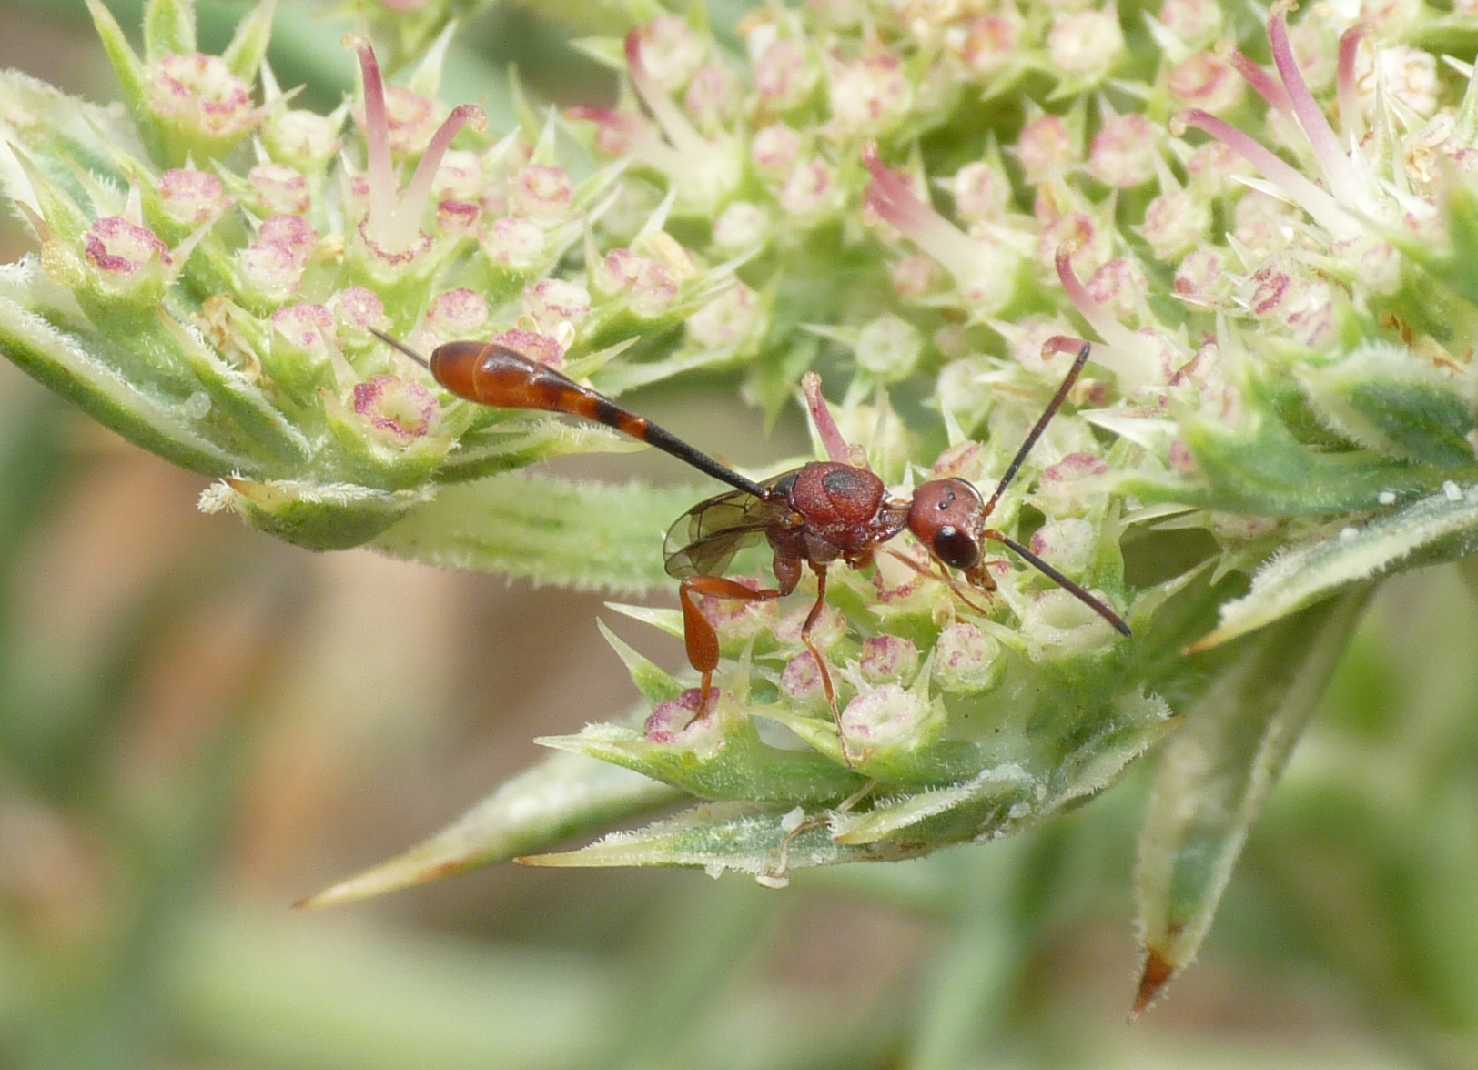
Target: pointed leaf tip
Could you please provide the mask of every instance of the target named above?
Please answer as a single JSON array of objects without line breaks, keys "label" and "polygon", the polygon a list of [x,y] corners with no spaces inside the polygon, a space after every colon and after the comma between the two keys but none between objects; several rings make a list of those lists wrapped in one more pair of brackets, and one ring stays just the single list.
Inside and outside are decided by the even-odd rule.
[{"label": "pointed leaf tip", "polygon": [[1146,949],[1144,965],[1142,969],[1134,1003],[1129,1015],[1129,1021],[1136,1022],[1156,1001],[1179,970],[1158,949],[1151,947]]}]

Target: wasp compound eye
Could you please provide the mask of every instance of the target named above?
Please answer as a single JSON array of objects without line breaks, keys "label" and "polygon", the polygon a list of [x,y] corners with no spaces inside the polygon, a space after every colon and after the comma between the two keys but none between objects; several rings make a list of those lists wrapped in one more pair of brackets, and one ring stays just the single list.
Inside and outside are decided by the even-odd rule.
[{"label": "wasp compound eye", "polygon": [[960,569],[967,569],[973,566],[979,558],[980,551],[979,544],[967,533],[953,526],[947,525],[937,531],[932,544],[933,554],[948,566]]}]

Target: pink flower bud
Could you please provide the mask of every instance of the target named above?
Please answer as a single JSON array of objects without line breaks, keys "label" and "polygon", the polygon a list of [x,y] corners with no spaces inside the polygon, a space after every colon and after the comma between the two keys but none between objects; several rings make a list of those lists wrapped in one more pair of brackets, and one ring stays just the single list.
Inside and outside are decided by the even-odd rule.
[{"label": "pink flower bud", "polygon": [[1235,542],[1246,542],[1265,536],[1276,530],[1281,522],[1277,519],[1214,511],[1209,511],[1207,517],[1211,524],[1210,531],[1220,540]]},{"label": "pink flower bud", "polygon": [[593,273],[597,291],[608,297],[624,294],[632,311],[643,318],[652,318],[665,312],[677,297],[678,285],[670,270],[658,260],[636,254],[627,249],[617,249],[607,254]]},{"label": "pink flower bud", "polygon": [[1086,572],[1096,552],[1098,539],[1096,528],[1090,521],[1080,518],[1066,518],[1048,521],[1033,534],[1028,547],[1034,553],[1044,558],[1070,577],[1077,577]]},{"label": "pink flower bud", "polygon": [[1284,325],[1296,339],[1311,347],[1318,348],[1332,340],[1334,329],[1333,293],[1329,283],[1274,260],[1257,271],[1242,285],[1242,296],[1249,312],[1260,318]]},{"label": "pink flower bud", "polygon": [[1183,44],[1192,47],[1208,44],[1219,36],[1224,18],[1220,6],[1215,0],[1165,0],[1158,15],[1159,21]]},{"label": "pink flower bud", "polygon": [[1237,202],[1233,210],[1232,231],[1238,241],[1255,254],[1266,255],[1287,247],[1293,240],[1302,224],[1299,211],[1282,200],[1257,190],[1249,189]]},{"label": "pink flower bud", "polygon": [[1183,258],[1177,270],[1173,285],[1175,294],[1204,305],[1216,305],[1221,303],[1229,293],[1232,285],[1223,251],[1214,247],[1202,247],[1191,252]]},{"label": "pink flower bud", "polygon": [[1244,83],[1228,62],[1215,52],[1203,52],[1192,55],[1172,68],[1167,79],[1167,85],[1171,93],[1185,106],[1200,108],[1213,114],[1230,109],[1240,103],[1244,94]]},{"label": "pink flower bud", "polygon": [[1124,42],[1115,8],[1111,7],[1101,11],[1087,11],[1055,16],[1047,37],[1047,50],[1052,69],[1058,73],[1089,81],[1101,79],[1107,74],[1124,49]]},{"label": "pink flower bud", "polygon": [[163,285],[172,262],[168,247],[153,231],[119,216],[98,218],[88,230],[83,241],[86,260],[94,270],[94,277],[109,292],[118,295],[134,292],[149,284]]},{"label": "pink flower bud", "polygon": [[751,145],[751,155],[756,167],[761,173],[776,177],[788,175],[795,166],[803,146],[801,135],[790,126],[777,122],[761,128],[754,134]]},{"label": "pink flower bud", "polygon": [[906,300],[919,300],[938,290],[945,280],[943,272],[932,258],[917,254],[912,254],[894,259],[888,266],[891,279],[896,293]]},{"label": "pink flower bud", "polygon": [[647,78],[658,88],[670,92],[683,86],[696,71],[703,61],[707,50],[705,43],[681,17],[666,15],[657,18],[635,32],[639,41],[640,59]]},{"label": "pink flower bud", "polygon": [[1015,8],[1008,8],[997,14],[985,15],[973,19],[967,24],[959,53],[970,72],[978,77],[992,75],[1005,68],[1019,57],[1022,20]]},{"label": "pink flower bud", "polygon": [[929,471],[931,479],[959,478],[972,482],[983,482],[987,472],[988,457],[984,448],[980,443],[968,440],[948,448],[940,454]]},{"label": "pink flower bud", "polygon": [[1182,475],[1196,475],[1199,471],[1199,467],[1189,447],[1182,438],[1176,438],[1170,444],[1168,454],[1168,461],[1171,468]]},{"label": "pink flower bud", "polygon": [[568,213],[573,197],[573,183],[568,173],[560,166],[530,165],[522,170],[509,184],[512,205],[516,210],[533,219],[546,224],[561,219]]},{"label": "pink flower bud", "polygon": [[492,339],[493,343],[511,349],[528,359],[556,369],[562,368],[564,362],[564,349],[556,339],[538,333],[520,329],[508,329]]},{"label": "pink flower bud", "polygon": [[1066,124],[1061,117],[1049,114],[1041,116],[1027,123],[1020,133],[1014,151],[1021,164],[1026,180],[1033,185],[1040,185],[1063,175],[1077,164],[1076,150]]},{"label": "pink flower bud", "polygon": [[[714,628],[721,641],[728,642],[747,640],[772,628],[776,614],[775,602],[769,601],[742,601],[701,595],[698,599],[699,610]],[[754,577],[738,577],[736,581],[750,590],[758,590],[765,585]]]},{"label": "pink flower bud", "polygon": [[173,124],[189,136],[227,143],[238,140],[256,127],[261,115],[253,106],[250,91],[245,82],[235,76],[221,57],[196,53],[187,55],[166,55],[147,72],[150,105],[157,115]]},{"label": "pink flower bud", "polygon": [[[812,640],[818,648],[825,650],[834,645],[846,635],[848,625],[845,616],[830,605],[825,605],[819,615],[811,633]],[[797,645],[801,643],[801,632],[806,618],[810,611],[810,606],[801,606],[783,615],[774,626],[774,635],[783,643]]]},{"label": "pink flower bud", "polygon": [[352,287],[341,291],[331,298],[328,305],[337,322],[341,340],[356,344],[366,344],[373,336],[369,334],[369,328],[384,329],[389,326],[389,319],[379,296],[365,287]]},{"label": "pink flower bud", "polygon": [[482,295],[468,288],[458,288],[444,292],[433,299],[427,311],[424,325],[425,329],[446,340],[462,339],[476,336],[488,322],[490,312],[488,303]]},{"label": "pink flower bud", "polygon": [[480,237],[480,247],[488,260],[499,266],[518,271],[530,270],[539,264],[545,256],[546,242],[545,232],[539,225],[528,219],[515,217],[506,217],[493,220]]},{"label": "pink flower bud", "polygon": [[275,335],[293,348],[308,354],[317,359],[327,359],[336,352],[335,321],[333,314],[325,306],[312,304],[297,304],[280,309],[271,317]]},{"label": "pink flower bud", "polygon": [[760,325],[762,311],[757,293],[740,281],[735,284],[710,301],[687,319],[685,325],[687,336],[697,345],[711,349],[725,349],[736,346],[751,338]]},{"label": "pink flower bud", "polygon": [[1311,17],[1302,18],[1294,26],[1288,27],[1287,34],[1294,58],[1309,89],[1317,93],[1329,88],[1333,85],[1337,69],[1338,45],[1338,30],[1329,18],[1321,12]]},{"label": "pink flower bud", "polygon": [[1431,52],[1405,45],[1386,45],[1379,48],[1373,62],[1368,50],[1362,53],[1356,67],[1356,86],[1368,108],[1373,106],[1378,89],[1393,97],[1418,115],[1427,118],[1436,113],[1441,97],[1442,88],[1437,69],[1437,59]]},{"label": "pink flower bud", "polygon": [[1011,357],[1025,369],[1040,377],[1061,376],[1066,369],[1056,351],[1044,352],[1044,345],[1052,337],[1072,334],[1072,328],[1064,320],[1039,316],[1030,316],[1014,324],[1002,325],[1008,344],[1008,351]]},{"label": "pink flower bud", "polygon": [[479,201],[484,192],[485,180],[481,158],[476,153],[463,150],[448,150],[442,158],[431,184],[431,193],[436,200]]},{"label": "pink flower bud", "polygon": [[734,253],[749,250],[767,243],[772,227],[772,222],[766,209],[751,202],[741,201],[730,204],[713,224],[713,244],[723,252]]},{"label": "pink flower bud", "polygon": [[356,385],[353,390],[353,409],[383,444],[403,448],[428,435],[438,422],[440,411],[439,403],[430,390],[415,380],[403,380],[393,375],[381,375]]},{"label": "pink flower bud", "polygon": [[1044,471],[1033,500],[1048,517],[1060,517],[1084,514],[1104,492],[1096,488],[1091,490],[1092,481],[1107,474],[1109,465],[1100,458],[1085,452],[1076,452],[1067,455]]},{"label": "pink flower bud", "polygon": [[896,381],[907,377],[915,369],[923,352],[923,338],[917,327],[907,321],[893,315],[884,315],[869,322],[860,329],[854,351],[856,362],[862,368],[873,373],[886,381]]},{"label": "pink flower bud", "polygon": [[915,694],[895,683],[888,683],[857,695],[848,703],[842,714],[841,726],[846,743],[856,742],[866,749],[883,748],[919,741],[933,711],[927,697]]},{"label": "pink flower bud", "polygon": [[296,255],[306,258],[311,254],[319,239],[318,233],[308,220],[298,215],[280,215],[267,219],[259,228],[257,236],[258,242],[282,246]]},{"label": "pink flower bud", "polygon": [[995,221],[1001,219],[1007,212],[1013,194],[1009,178],[993,165],[985,162],[968,164],[955,174],[951,183],[957,216],[967,222]]},{"label": "pink flower bud", "polygon": [[308,212],[311,204],[310,190],[307,178],[292,168],[279,164],[268,163],[255,165],[248,173],[247,180],[254,202],[262,214],[294,216]]},{"label": "pink flower bud", "polygon": [[[722,738],[722,728],[719,718],[712,716],[700,718],[702,691],[696,688],[684,691],[678,699],[662,703],[655,707],[644,724],[644,735],[649,742],[663,744],[676,744],[691,747],[701,744],[714,744]],[[716,687],[710,694],[710,712],[717,704],[722,693]]]},{"label": "pink flower bud", "polygon": [[231,200],[226,196],[223,184],[216,176],[199,170],[179,169],[164,172],[160,177],[158,190],[164,214],[175,223],[192,228],[200,227],[217,219],[231,206]]},{"label": "pink flower bud", "polygon": [[887,130],[911,109],[913,98],[912,86],[898,57],[888,52],[875,51],[853,62],[835,62],[831,64],[829,92],[833,127],[841,136],[853,137]]},{"label": "pink flower bud", "polygon": [[[438,116],[438,105],[433,99],[401,86],[386,85],[383,89],[386,126],[385,131],[389,148],[396,156],[416,156],[426,149],[441,122]],[[368,134],[366,118],[362,110],[356,109],[353,114],[357,124]]]},{"label": "pink flower bud", "polygon": [[308,258],[284,243],[259,240],[240,250],[236,256],[236,264],[242,284],[251,291],[273,301],[283,301],[294,293],[307,267]]},{"label": "pink flower bud", "polygon": [[440,201],[437,206],[437,228],[439,233],[450,236],[477,236],[483,208],[477,203],[447,199]]},{"label": "pink flower bud", "polygon": [[268,116],[263,132],[264,140],[274,158],[305,171],[320,171],[339,153],[341,145],[338,119],[304,110],[285,109]]},{"label": "pink flower bud", "polygon": [[1159,130],[1139,113],[1108,116],[1093,140],[1089,155],[1088,168],[1093,177],[1104,184],[1119,188],[1132,188],[1146,183],[1155,177],[1159,153]]},{"label": "pink flower bud", "polygon": [[997,682],[1003,669],[1000,644],[970,621],[956,621],[945,627],[941,632],[935,645],[932,680],[942,689],[949,692],[970,693],[986,690]]},{"label": "pink flower bud", "polygon": [[834,213],[842,204],[843,195],[837,184],[832,167],[819,158],[813,158],[793,169],[780,194],[781,208],[792,218],[803,223],[817,221]]},{"label": "pink flower bud", "polygon": [[689,83],[683,99],[684,109],[699,130],[709,133],[719,131],[737,117],[741,95],[736,80],[726,67],[713,63],[701,66]]},{"label": "pink flower bud", "polygon": [[1121,257],[1106,262],[1090,278],[1086,285],[1086,289],[1091,298],[1109,314],[1120,320],[1137,319],[1145,308],[1149,290],[1149,281],[1143,270],[1135,261]]},{"label": "pink flower bud", "polygon": [[1224,142],[1212,140],[1198,147],[1187,160],[1186,167],[1192,187],[1207,197],[1222,196],[1244,187],[1234,181],[1236,176],[1248,174],[1249,168],[1245,161]]},{"label": "pink flower bud", "polygon": [[781,690],[791,701],[801,704],[815,704],[824,701],[824,687],[819,666],[809,651],[805,651],[789,660],[781,674],[779,685]]},{"label": "pink flower bud", "polygon": [[531,316],[541,333],[552,334],[566,327],[577,327],[591,312],[591,299],[587,290],[579,284],[556,278],[547,278],[524,288],[522,300],[524,310]]},{"label": "pink flower bud", "polygon": [[967,429],[971,429],[989,405],[992,397],[987,377],[994,367],[979,357],[965,356],[953,359],[940,373],[935,393],[936,402],[942,410],[952,412]]},{"label": "pink flower bud", "polygon": [[918,665],[919,652],[915,644],[908,639],[892,636],[882,635],[868,638],[863,642],[860,670],[864,679],[872,683],[901,681],[912,676]]},{"label": "pink flower bud", "polygon": [[770,109],[778,111],[786,110],[804,101],[815,87],[818,71],[809,58],[803,45],[794,39],[782,38],[773,41],[754,62],[753,71],[754,85],[761,98]]},{"label": "pink flower bud", "polygon": [[1173,188],[1156,197],[1147,207],[1142,231],[1143,237],[1157,258],[1163,261],[1173,261],[1203,244],[1212,224],[1211,208],[1208,200],[1183,189]]},{"label": "pink flower bud", "polygon": [[[1050,660],[1084,654],[1112,646],[1118,637],[1112,626],[1094,611],[1065,590],[1053,588],[1029,599],[1021,613],[1021,632],[1026,641],[1029,655],[1035,660]],[[1092,595],[1109,604],[1113,604],[1102,592],[1092,591]]]}]

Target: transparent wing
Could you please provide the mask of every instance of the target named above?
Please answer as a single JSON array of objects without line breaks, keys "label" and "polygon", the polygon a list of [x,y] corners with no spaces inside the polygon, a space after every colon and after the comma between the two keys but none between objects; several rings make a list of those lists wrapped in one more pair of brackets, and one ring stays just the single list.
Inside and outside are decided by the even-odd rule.
[{"label": "transparent wing", "polygon": [[664,541],[664,565],[668,574],[676,578],[721,574],[739,550],[758,541],[772,523],[782,520],[790,511],[783,489],[785,482],[794,478],[795,472],[786,472],[761,484],[775,496],[762,498],[740,490],[733,490],[701,502],[680,516],[670,527]]}]

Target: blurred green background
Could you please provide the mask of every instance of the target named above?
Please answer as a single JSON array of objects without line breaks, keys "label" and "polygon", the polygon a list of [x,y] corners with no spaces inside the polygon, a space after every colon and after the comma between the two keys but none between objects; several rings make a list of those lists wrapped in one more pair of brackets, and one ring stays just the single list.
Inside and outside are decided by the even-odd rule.
[{"label": "blurred green background", "polygon": [[[1132,929],[1134,849],[1152,762],[1091,806],[1021,839],[900,865],[800,873],[782,893],[695,873],[494,869],[333,913],[299,914],[291,902],[426,836],[539,755],[531,736],[570,731],[631,701],[626,676],[593,627],[602,600],[387,561],[362,552],[314,557],[193,509],[202,483],[98,430],[7,366],[0,368],[0,1068],[342,1069],[588,1067],[1478,1067],[1478,569],[1450,567],[1404,577],[1384,588],[1246,851],[1200,961],[1141,1024],[1125,1024],[1137,961]],[[481,16],[460,35],[446,96],[497,101],[511,60],[537,95],[601,96],[611,83],[568,51],[567,31],[530,7],[504,6]],[[0,61],[99,100],[112,96],[111,79],[79,2],[0,2]],[[732,383],[697,381],[636,399],[675,429],[704,423],[707,445],[743,464],[798,451],[794,426],[760,442],[758,417],[730,404]],[[311,100],[332,105],[353,75],[336,23],[310,3],[287,3],[271,60],[283,84],[309,83]],[[612,478],[675,475],[660,459],[618,458],[566,468]],[[218,48],[244,5],[201,2],[203,47]],[[681,663],[677,644],[610,619],[615,629],[668,667]],[[25,251],[25,235],[8,221],[0,231],[3,260]],[[125,26],[136,23],[138,4],[111,2]]]}]

